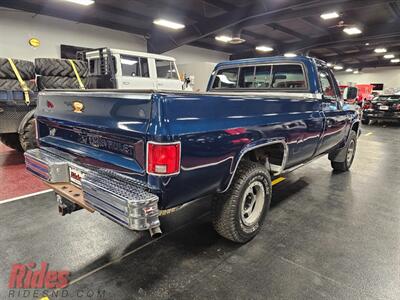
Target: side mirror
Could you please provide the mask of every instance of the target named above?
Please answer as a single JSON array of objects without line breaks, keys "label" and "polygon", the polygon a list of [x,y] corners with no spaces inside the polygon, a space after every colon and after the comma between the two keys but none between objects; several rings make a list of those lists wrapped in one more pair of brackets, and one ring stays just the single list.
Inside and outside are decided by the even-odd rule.
[{"label": "side mirror", "polygon": [[349,100],[356,99],[358,94],[358,89],[355,87],[346,87],[344,90],[343,95],[343,99],[345,100]]}]

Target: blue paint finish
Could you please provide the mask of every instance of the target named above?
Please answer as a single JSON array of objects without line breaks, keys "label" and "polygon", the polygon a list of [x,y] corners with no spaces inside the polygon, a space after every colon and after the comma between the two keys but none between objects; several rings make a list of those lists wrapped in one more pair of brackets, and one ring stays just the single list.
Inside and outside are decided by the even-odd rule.
[{"label": "blue paint finish", "polygon": [[[352,125],[358,121],[358,115],[352,110],[343,109],[338,101],[332,102],[321,99],[317,66],[324,66],[323,62],[307,57],[286,58],[274,57],[225,62],[217,65],[216,69],[229,66],[291,62],[301,63],[305,67],[308,80],[308,90],[297,93],[255,94],[239,92],[221,93],[213,93],[155,92],[116,92],[108,97],[99,97],[90,90],[84,92],[56,93],[48,92],[40,96],[37,116],[41,146],[55,147],[73,154],[83,161],[96,160],[118,168],[123,168],[124,172],[146,182],[152,191],[160,196],[160,208],[169,208],[206,195],[224,191],[228,187],[241,157],[248,151],[266,144],[277,143],[287,150],[285,169],[289,169],[323,154],[343,146]],[[145,175],[146,141],[166,142],[181,141],[181,169],[178,175],[163,177]],[[85,108],[83,113],[73,113],[72,101],[81,101]],[[92,136],[93,140],[87,143],[82,143],[82,136]],[[51,101],[55,108],[48,108],[47,101]],[[125,153],[121,149],[128,149]]]}]

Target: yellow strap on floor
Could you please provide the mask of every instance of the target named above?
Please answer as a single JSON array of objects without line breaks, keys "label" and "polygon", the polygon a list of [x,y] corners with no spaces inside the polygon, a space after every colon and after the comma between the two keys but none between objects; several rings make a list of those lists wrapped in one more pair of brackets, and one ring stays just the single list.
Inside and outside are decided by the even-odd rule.
[{"label": "yellow strap on floor", "polygon": [[81,89],[85,89],[85,87],[77,70],[74,62],[72,59],[70,59],[68,60],[71,66],[72,67],[79,84],[80,88]]},{"label": "yellow strap on floor", "polygon": [[30,99],[29,92],[30,90],[23,79],[22,78],[15,64],[11,58],[8,58],[8,62],[10,63],[12,69],[15,74],[24,93],[24,97],[26,105],[29,105],[30,103]]}]

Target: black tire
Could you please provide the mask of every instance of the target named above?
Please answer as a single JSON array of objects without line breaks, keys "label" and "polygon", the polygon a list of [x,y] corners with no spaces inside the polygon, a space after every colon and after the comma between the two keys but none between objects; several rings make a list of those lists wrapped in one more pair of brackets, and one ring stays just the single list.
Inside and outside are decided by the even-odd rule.
[{"label": "black tire", "polygon": [[20,146],[23,151],[25,151],[36,148],[37,147],[36,136],[35,118],[32,116],[25,124],[19,136],[19,140]]},{"label": "black tire", "polygon": [[[18,80],[12,79],[0,79],[0,90],[20,91],[22,91],[22,89]],[[34,81],[25,81],[27,87],[33,91],[35,91],[37,90],[36,85]]]},{"label": "black tire", "polygon": [[[35,79],[35,67],[33,63],[34,62],[26,61],[27,60],[12,59],[15,64],[23,80],[28,80]],[[9,62],[6,58],[0,58],[0,79],[17,79],[17,78]]]},{"label": "black tire", "polygon": [[349,170],[353,162],[355,155],[357,147],[357,134],[353,129],[350,133],[348,141],[346,147],[346,155],[344,159],[344,161],[331,161],[331,165],[334,170],[338,172],[344,172]]},{"label": "black tire", "polygon": [[[272,188],[270,175],[267,169],[260,164],[248,161],[242,161],[237,170],[234,178],[228,191],[217,196],[213,203],[213,224],[216,231],[225,238],[238,243],[245,243],[252,239],[259,232],[269,208],[271,200]],[[264,195],[264,200],[257,204],[257,200],[247,208],[251,207],[251,211],[248,215],[248,221],[256,209],[257,205],[263,205],[258,207],[256,218],[250,224],[246,224],[245,215],[247,201],[252,199],[250,194],[245,195],[249,189],[254,196]],[[254,187],[258,187],[258,192],[254,194]]]},{"label": "black tire", "polygon": [[[68,77],[50,76],[40,76],[37,79],[38,90],[53,89],[79,89],[80,87],[77,79],[75,78]],[[82,78],[82,83],[83,81],[84,86],[86,86],[86,79]]]},{"label": "black tire", "polygon": [[2,134],[0,138],[2,143],[11,148],[20,152],[24,151],[23,150],[20,143],[19,139],[19,135],[16,133],[5,133],[7,134]]},{"label": "black tire", "polygon": [[[36,70],[36,74],[44,76],[55,76],[68,77],[75,78],[76,76],[72,67],[69,61],[64,59],[42,58],[36,58],[35,60]],[[88,73],[88,67],[87,62],[79,60],[74,60],[75,65],[79,76],[83,77],[87,77]]]},{"label": "black tire", "polygon": [[362,118],[361,121],[362,124],[367,125],[369,124],[370,120],[367,118]]}]

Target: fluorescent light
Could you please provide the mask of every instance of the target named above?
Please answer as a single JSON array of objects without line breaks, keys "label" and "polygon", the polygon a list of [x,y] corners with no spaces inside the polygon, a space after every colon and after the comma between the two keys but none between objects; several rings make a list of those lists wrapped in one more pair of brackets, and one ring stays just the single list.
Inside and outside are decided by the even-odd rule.
[{"label": "fluorescent light", "polygon": [[356,70],[352,73],[355,74],[359,74],[359,72],[360,71]]},{"label": "fluorescent light", "polygon": [[274,50],[274,49],[268,46],[257,46],[255,49],[259,51],[266,52],[270,52]]},{"label": "fluorescent light", "polygon": [[391,54],[388,54],[384,55],[384,58],[387,59],[391,59],[395,58],[395,55]]},{"label": "fluorescent light", "polygon": [[332,67],[334,65],[331,63],[327,63],[328,68],[329,67]]},{"label": "fluorescent light", "polygon": [[227,43],[231,41],[232,39],[233,38],[228,36],[222,35],[218,36],[217,36],[214,38],[218,41],[224,42]]},{"label": "fluorescent light", "polygon": [[349,68],[345,70],[347,71],[345,72],[353,72],[353,69]]},{"label": "fluorescent light", "polygon": [[364,44],[367,46],[369,46],[371,44],[367,42],[367,43]]},{"label": "fluorescent light", "polygon": [[294,53],[285,53],[284,56],[287,57],[295,57],[298,55]]},{"label": "fluorescent light", "polygon": [[399,63],[400,61],[400,59],[391,59],[391,63]]},{"label": "fluorescent light", "polygon": [[163,19],[157,19],[153,21],[154,24],[165,27],[169,28],[174,29],[176,30],[185,28],[185,25],[171,21]]},{"label": "fluorescent light", "polygon": [[325,20],[330,19],[338,18],[339,16],[340,15],[336,12],[328,12],[330,13],[325,13],[320,16],[321,18]]},{"label": "fluorescent light", "polygon": [[343,66],[337,65],[335,65],[334,68],[336,70],[342,70],[343,68]]},{"label": "fluorescent light", "polygon": [[87,6],[95,3],[95,1],[93,0],[65,0],[63,1],[71,2],[73,3],[82,5]]},{"label": "fluorescent light", "polygon": [[387,51],[387,49],[385,48],[377,48],[373,51],[376,53],[386,53]]},{"label": "fluorescent light", "polygon": [[359,28],[355,27],[347,27],[343,29],[343,33],[344,32],[349,35],[352,35],[361,34],[362,32]]}]

